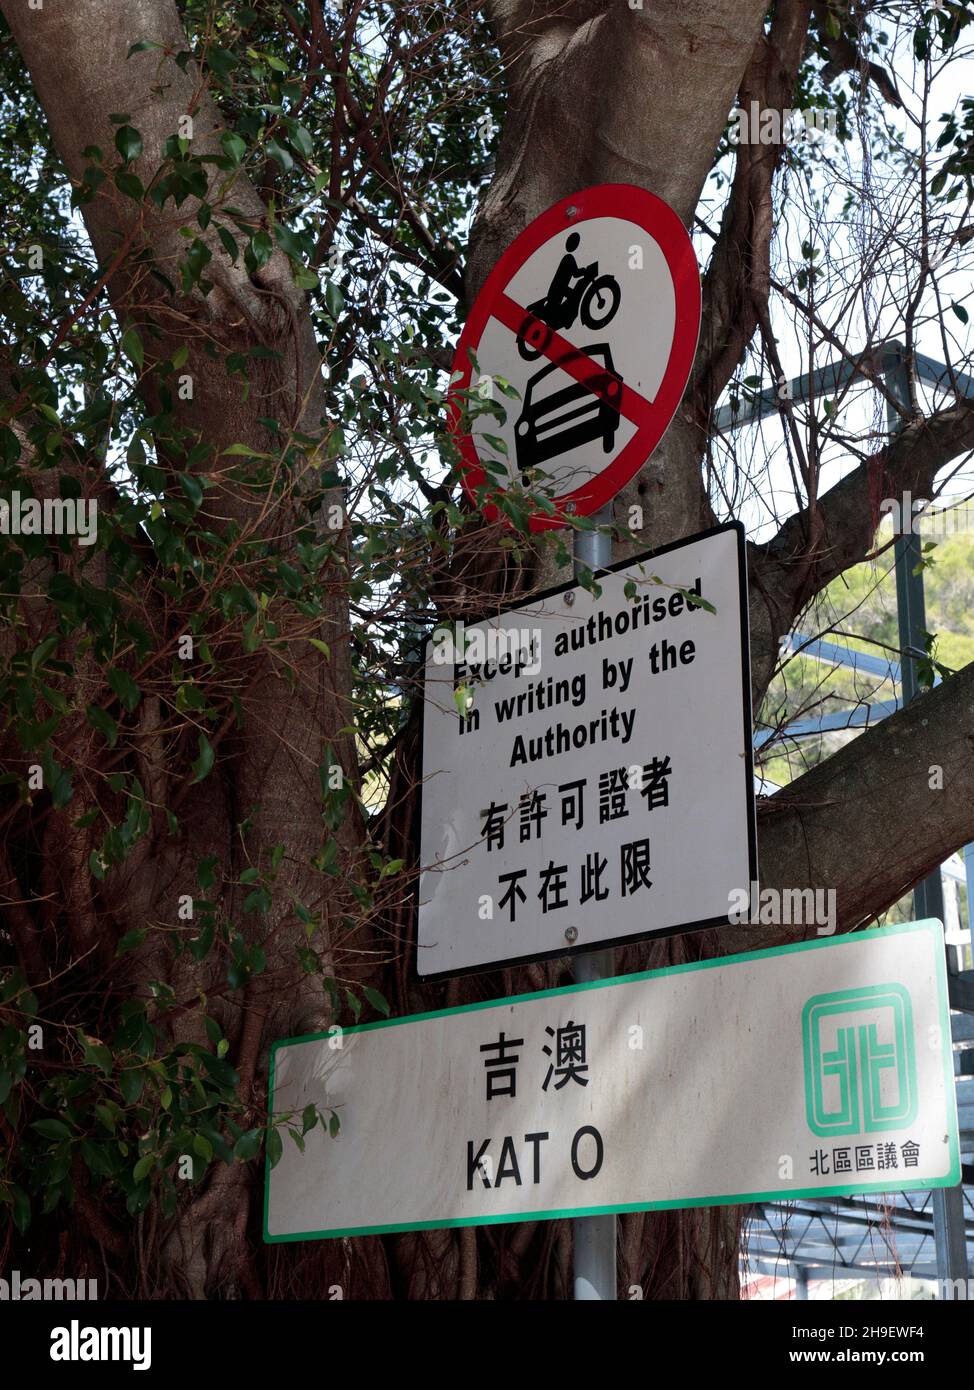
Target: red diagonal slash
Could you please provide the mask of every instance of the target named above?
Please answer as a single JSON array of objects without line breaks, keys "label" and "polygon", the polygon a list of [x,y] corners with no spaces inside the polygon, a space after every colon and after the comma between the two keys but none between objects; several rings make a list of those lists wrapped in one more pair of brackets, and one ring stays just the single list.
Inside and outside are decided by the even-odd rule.
[{"label": "red diagonal slash", "polygon": [[[649,427],[653,418],[653,407],[644,397],[623,382],[621,400],[610,399],[607,393],[609,375],[605,365],[596,361],[545,324],[545,330],[551,337],[543,352],[546,357],[639,428]],[[536,317],[502,292],[491,307],[491,314],[517,336],[527,319]]]}]

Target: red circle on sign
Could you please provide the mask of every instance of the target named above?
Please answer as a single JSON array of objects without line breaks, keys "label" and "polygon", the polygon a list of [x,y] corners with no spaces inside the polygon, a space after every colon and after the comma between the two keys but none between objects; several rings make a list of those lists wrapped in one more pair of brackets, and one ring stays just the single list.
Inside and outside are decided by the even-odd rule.
[{"label": "red circle on sign", "polygon": [[[477,498],[488,478],[470,434],[462,430],[463,397],[469,392],[473,366],[468,352],[476,354],[487,323],[494,317],[510,327],[519,314],[520,330],[535,356],[545,356],[636,425],[636,432],[602,471],[568,494],[551,499],[556,513],[537,512],[530,517],[530,530],[539,531],[566,525],[571,515],[588,515],[602,508],[639,471],[661,440],[680,404],[691,370],[699,335],[701,311],[700,273],[691,240],[681,220],[669,205],[645,189],[625,184],[605,184],[565,198],[534,220],[501,256],[488,277],[461,334],[452,365],[448,405],[448,425],[461,451],[461,483],[470,498],[492,522],[501,515],[496,505]],[[528,323],[529,311],[506,296],[507,287],[527,260],[547,242],[597,217],[628,221],[645,231],[660,248],[671,278],[675,299],[674,334],[665,371],[654,400],[650,403],[538,319]]]}]

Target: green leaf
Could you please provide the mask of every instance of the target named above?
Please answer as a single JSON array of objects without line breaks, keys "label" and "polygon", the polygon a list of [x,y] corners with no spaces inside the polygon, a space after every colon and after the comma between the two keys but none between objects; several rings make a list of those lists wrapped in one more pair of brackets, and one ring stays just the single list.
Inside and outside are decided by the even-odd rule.
[{"label": "green leaf", "polygon": [[128,329],[124,334],[121,343],[122,351],[134,364],[139,371],[144,367],[144,346],[139,332],[133,327]]},{"label": "green leaf", "polygon": [[94,1143],[88,1140],[82,1140],[80,1147],[82,1157],[90,1172],[110,1178],[113,1174],[113,1169],[103,1145]]},{"label": "green leaf", "polygon": [[206,59],[208,66],[222,78],[226,78],[232,70],[238,66],[240,61],[232,51],[212,44],[207,50]]},{"label": "green leaf", "polygon": [[151,1184],[145,1179],[136,1186],[126,1199],[126,1208],[130,1215],[137,1215],[147,1207],[151,1198]]},{"label": "green leaf", "polygon": [[123,125],[116,131],[115,142],[116,148],[123,159],[128,162],[139,158],[143,151],[143,142],[140,133],[130,125]]},{"label": "green leaf", "polygon": [[117,172],[114,177],[114,182],[122,194],[138,202],[144,198],[145,188],[138,176],[131,171],[123,170]]},{"label": "green leaf", "polygon": [[46,1215],[55,1208],[63,1195],[63,1183],[57,1183],[52,1186],[48,1187],[42,1207],[42,1214]]},{"label": "green leaf", "polygon": [[195,475],[187,473],[179,473],[179,480],[181,487],[195,510],[201,506],[203,499],[203,487]]},{"label": "green leaf", "polygon": [[59,634],[53,634],[44,640],[31,654],[31,670],[35,671],[44,664],[57,648],[60,638]]},{"label": "green leaf", "polygon": [[302,265],[304,252],[300,241],[293,231],[282,223],[275,223],[274,230],[276,240],[283,251],[293,260]]},{"label": "green leaf", "polygon": [[[204,1052],[201,1058],[202,1064],[207,1072],[220,1087],[231,1089],[239,1083],[239,1076],[230,1063],[222,1057],[216,1057]],[[214,1140],[214,1146],[219,1154],[219,1150]]]},{"label": "green leaf", "polygon": [[95,1112],[102,1123],[109,1132],[114,1134],[117,1126],[117,1107],[113,1107],[106,1103],[102,1102],[95,1105]]},{"label": "green leaf", "polygon": [[106,1075],[111,1075],[113,1068],[113,1058],[110,1049],[96,1038],[90,1038],[83,1035],[84,1055],[84,1061],[88,1064],[95,1065]]},{"label": "green leaf", "polygon": [[274,1128],[269,1131],[267,1137],[266,1150],[270,1163],[270,1167],[273,1169],[281,1158],[283,1151],[283,1141],[280,1133],[278,1129]]},{"label": "green leaf", "polygon": [[105,737],[110,747],[114,748],[117,741],[119,731],[117,722],[104,710],[94,705],[88,705],[86,712],[87,721]]},{"label": "green leaf", "polygon": [[137,1184],[142,1182],[154,1168],[156,1163],[156,1159],[155,1155],[150,1153],[143,1156],[136,1164],[133,1173],[134,1180]]},{"label": "green leaf", "polygon": [[389,1017],[391,1011],[389,1004],[383,995],[377,990],[371,987],[363,985],[362,992],[375,1010]]},{"label": "green leaf", "polygon": [[235,1159],[242,1161],[250,1161],[259,1153],[261,1142],[261,1131],[257,1129],[252,1129],[240,1136],[235,1145],[233,1151]]},{"label": "green leaf", "polygon": [[273,242],[269,234],[262,230],[255,233],[251,239],[250,246],[250,251],[258,268],[266,264],[273,251]]},{"label": "green leaf", "polygon": [[500,376],[494,376],[493,380],[503,394],[512,399],[521,400],[521,394],[513,385],[504,378]]},{"label": "green leaf", "polygon": [[203,241],[196,237],[187,250],[185,261],[184,282],[184,289],[188,290],[192,284],[200,280],[202,273],[206,266],[212,259],[212,253]]},{"label": "green leaf", "polygon": [[135,710],[141,699],[141,692],[138,686],[130,675],[120,668],[111,668],[108,672],[108,683],[126,710],[130,712]]},{"label": "green leaf", "polygon": [[233,263],[236,263],[239,253],[239,248],[235,239],[229,231],[223,227],[217,227],[218,235],[222,244],[229,255]]},{"label": "green leaf", "polygon": [[281,167],[284,172],[288,172],[293,168],[294,162],[290,153],[281,143],[274,139],[266,141],[266,152],[268,157],[274,159]]},{"label": "green leaf", "polygon": [[63,772],[55,779],[52,789],[52,802],[56,809],[62,809],[70,802],[73,792],[69,773]]},{"label": "green leaf", "polygon": [[141,1068],[129,1068],[121,1072],[119,1076],[119,1087],[126,1104],[133,1105],[139,1100],[143,1090],[145,1078],[145,1074]]},{"label": "green leaf", "polygon": [[215,753],[213,748],[205,734],[200,732],[198,736],[198,756],[193,765],[192,770],[193,774],[190,785],[200,782],[210,773],[214,764]]},{"label": "green leaf", "polygon": [[30,1127],[46,1138],[56,1140],[71,1139],[71,1131],[63,1122],[53,1119],[44,1119],[32,1122]]},{"label": "green leaf", "polygon": [[324,849],[318,857],[316,865],[321,871],[336,877],[341,869],[338,860],[338,842],[332,837],[326,844]]},{"label": "green leaf", "polygon": [[231,131],[224,131],[220,137],[220,143],[226,155],[235,165],[239,165],[245,157],[247,147],[245,141],[238,135]]},{"label": "green leaf", "polygon": [[196,1154],[208,1163],[212,1160],[213,1154],[213,1147],[209,1140],[202,1134],[198,1134],[194,1137],[193,1144],[193,1149]]},{"label": "green leaf", "polygon": [[123,935],[116,948],[116,958],[140,946],[144,941],[147,935],[147,928],[138,928]]},{"label": "green leaf", "polygon": [[314,145],[310,132],[302,125],[295,123],[290,126],[290,141],[293,147],[299,151],[305,158],[311,159],[314,152]]},{"label": "green leaf", "polygon": [[956,302],[952,302],[951,309],[957,317],[962,323],[967,324],[969,320],[969,315],[967,309]]},{"label": "green leaf", "polygon": [[266,459],[270,459],[272,455],[257,452],[250,447],[242,443],[235,443],[223,451],[224,456],[235,456]]}]

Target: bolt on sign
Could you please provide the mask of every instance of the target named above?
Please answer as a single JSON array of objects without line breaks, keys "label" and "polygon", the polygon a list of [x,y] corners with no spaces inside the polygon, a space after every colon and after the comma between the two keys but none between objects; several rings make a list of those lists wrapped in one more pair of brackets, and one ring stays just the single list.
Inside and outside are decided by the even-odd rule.
[{"label": "bolt on sign", "polygon": [[339,1116],[337,1136],[319,1124],[304,1137],[303,1150],[286,1139],[277,1165],[266,1170],[265,1239],[271,1242],[522,1220],[953,1186],[961,1177],[942,924],[926,920],[374,1024],[277,1043],[272,1052],[270,1110],[277,1121],[290,1117],[299,1134],[306,1106]]},{"label": "bolt on sign", "polygon": [[727,923],[729,907],[757,880],[744,537],[737,522],[601,572],[598,596],[580,586],[565,586],[497,617],[456,631],[435,631],[426,651],[417,970],[422,977],[448,975]]},{"label": "bolt on sign", "polygon": [[448,421],[462,453],[461,477],[466,491],[492,521],[499,513],[488,497],[518,485],[545,494],[551,511],[538,511],[528,520],[532,531],[566,524],[566,517],[589,514],[606,504],[643,466],[669,426],[688,382],[699,334],[701,303],[699,269],[690,239],[676,212],[654,195],[633,185],[594,186],[559,202],[533,221],[503,254],[488,277],[462,332],[452,366]]}]

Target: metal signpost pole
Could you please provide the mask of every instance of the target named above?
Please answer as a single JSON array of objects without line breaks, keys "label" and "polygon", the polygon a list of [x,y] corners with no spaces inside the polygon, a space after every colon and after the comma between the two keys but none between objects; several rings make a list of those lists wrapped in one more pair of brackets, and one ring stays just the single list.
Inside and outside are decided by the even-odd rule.
[{"label": "metal signpost pole", "polygon": [[[574,1297],[576,1301],[616,1300],[616,1261],[617,1221],[614,1214],[573,1219],[574,1248]],[[594,572],[611,564],[611,537],[598,531],[575,531],[573,545],[574,572],[576,580],[584,569]],[[575,959],[575,979],[580,983],[611,977],[614,972],[614,950],[608,949],[580,954]],[[610,525],[612,520],[611,504],[592,515],[591,519],[598,527]]]},{"label": "metal signpost pole", "polygon": [[[523,403],[519,415],[503,422],[503,449],[521,474],[587,445],[602,444],[584,481],[570,468],[561,485],[569,490],[549,499],[556,512],[589,517],[596,527],[611,523],[611,500],[635,476],[667,430],[688,382],[698,342],[701,315],[700,278],[692,241],[678,213],[647,190],[619,183],[589,187],[558,201],[533,220],[502,254],[485,281],[457,345],[451,376],[450,417],[463,459],[462,482],[474,505],[485,506],[481,487],[496,468],[496,438],[465,428],[464,396],[479,379],[503,376]],[[615,1217],[595,1217],[575,1221],[575,1299],[616,1298]],[[612,561],[610,537],[586,531],[574,537],[575,572],[604,568]],[[613,974],[611,950],[580,956],[575,979],[588,983]],[[631,263],[627,248],[648,238],[654,246],[652,273]],[[659,360],[666,364],[651,401],[641,394],[641,381],[654,377]],[[661,294],[675,307],[672,323],[653,312]],[[596,339],[575,341],[568,333],[577,322]],[[603,940],[588,914],[585,929],[592,944]],[[479,730],[479,710],[475,712],[469,733]],[[490,521],[498,509],[491,503],[484,508]],[[687,639],[688,660],[694,657],[694,644]]]},{"label": "metal signpost pole", "polygon": [[[923,652],[926,629],[924,583],[922,567],[922,537],[913,532],[913,509],[900,519],[900,533],[894,547],[899,635],[901,650],[901,692],[903,706],[908,705],[918,694],[915,653]],[[938,1188],[931,1193],[938,1278],[945,1281],[968,1280],[963,1193],[962,1185],[954,1188]],[[919,918],[936,918],[944,922],[944,901],[941,871],[938,865],[914,890],[914,910]],[[908,369],[901,346],[895,344],[886,356],[887,381],[897,400],[906,406],[909,401]],[[894,433],[901,425],[900,417],[890,404],[887,411],[890,430]]]}]

